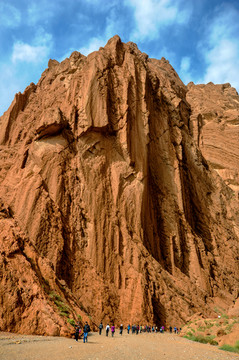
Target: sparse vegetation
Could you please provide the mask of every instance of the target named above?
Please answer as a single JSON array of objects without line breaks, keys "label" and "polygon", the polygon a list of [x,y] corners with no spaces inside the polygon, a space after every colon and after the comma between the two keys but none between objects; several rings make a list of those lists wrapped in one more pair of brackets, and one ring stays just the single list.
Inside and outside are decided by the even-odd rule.
[{"label": "sparse vegetation", "polygon": [[82,320],[82,316],[80,315],[77,316],[80,321]]},{"label": "sparse vegetation", "polygon": [[222,308],[215,307],[214,310],[220,317],[224,319],[228,319],[230,317],[224,312],[226,311]]},{"label": "sparse vegetation", "polygon": [[60,314],[60,316],[65,317],[63,316],[68,317],[69,317],[69,313],[67,313],[62,311],[58,314]]},{"label": "sparse vegetation", "polygon": [[[208,343],[213,345],[217,345],[222,339],[226,335],[230,334],[235,331],[234,325],[239,322],[239,317],[235,317],[231,318],[227,316],[223,309],[214,308],[214,311],[220,313],[220,318],[208,319],[199,319],[192,321],[184,326],[183,327],[181,336],[183,336],[190,340],[204,343]],[[239,340],[234,347],[232,342],[231,344],[226,346],[225,350],[231,346],[231,350],[227,351],[238,351],[236,347],[239,347]]]},{"label": "sparse vegetation", "polygon": [[234,324],[239,323],[239,321],[237,318],[233,320],[233,322],[227,325],[225,331],[226,329],[226,333],[229,334],[231,331],[234,325]]},{"label": "sparse vegetation", "polygon": [[205,321],[206,327],[206,329],[209,329],[215,325],[213,323],[209,323],[208,321],[207,325]]},{"label": "sparse vegetation", "polygon": [[221,313],[221,317],[227,319],[229,318],[228,315],[223,313],[222,315]]},{"label": "sparse vegetation", "polygon": [[223,346],[219,347],[221,350],[237,353],[239,353],[239,341],[237,341],[235,345],[236,346],[233,346],[225,344]]},{"label": "sparse vegetation", "polygon": [[49,296],[54,302],[57,307],[59,312],[61,316],[64,316],[69,317],[69,315],[71,311],[70,307],[64,303],[64,302],[60,295],[57,294],[53,292],[52,291],[49,295]]},{"label": "sparse vegetation", "polygon": [[67,319],[67,322],[74,327],[75,325],[75,320],[73,319]]},{"label": "sparse vegetation", "polygon": [[196,336],[194,335],[189,336],[188,335],[184,336],[184,337],[192,341],[194,341],[206,344],[208,343],[212,345],[218,345],[218,342],[214,340],[215,336],[204,336],[200,335]]},{"label": "sparse vegetation", "polygon": [[55,301],[62,301],[61,297],[59,296],[61,295],[59,295],[52,291],[52,292],[49,293],[49,297]]},{"label": "sparse vegetation", "polygon": [[203,332],[205,331],[206,327],[202,326],[201,325],[198,329],[198,331]]}]

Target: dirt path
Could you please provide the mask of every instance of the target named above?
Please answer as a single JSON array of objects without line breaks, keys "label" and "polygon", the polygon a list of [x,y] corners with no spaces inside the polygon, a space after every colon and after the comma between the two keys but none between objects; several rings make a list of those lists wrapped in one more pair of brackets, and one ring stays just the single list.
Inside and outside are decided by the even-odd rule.
[{"label": "dirt path", "polygon": [[0,360],[122,360],[126,359],[133,360],[233,360],[239,360],[239,355],[234,354],[220,350],[214,346],[196,343],[172,334],[151,334],[127,335],[125,330],[122,337],[117,332],[114,338],[110,336],[107,338],[104,334],[100,336],[96,333],[91,334],[88,339],[88,343],[84,344],[81,339],[78,343],[72,339],[53,337],[31,336],[24,336],[4,333],[0,333]]}]

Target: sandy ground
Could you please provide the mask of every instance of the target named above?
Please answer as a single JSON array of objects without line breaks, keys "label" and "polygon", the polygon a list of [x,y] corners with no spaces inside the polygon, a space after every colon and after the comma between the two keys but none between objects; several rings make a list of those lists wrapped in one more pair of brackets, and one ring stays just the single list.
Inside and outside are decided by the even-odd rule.
[{"label": "sandy ground", "polygon": [[132,334],[127,335],[126,330],[121,337],[117,331],[113,339],[110,335],[107,339],[104,332],[100,337],[97,333],[91,333],[88,339],[88,343],[84,343],[80,339],[78,343],[73,339],[54,337],[32,336],[10,334],[8,333],[0,333],[0,360],[83,360],[122,360],[126,359],[133,360],[233,360],[239,360],[239,355],[223,351],[214,346],[201,344],[187,340],[176,335],[165,333],[132,335]]}]

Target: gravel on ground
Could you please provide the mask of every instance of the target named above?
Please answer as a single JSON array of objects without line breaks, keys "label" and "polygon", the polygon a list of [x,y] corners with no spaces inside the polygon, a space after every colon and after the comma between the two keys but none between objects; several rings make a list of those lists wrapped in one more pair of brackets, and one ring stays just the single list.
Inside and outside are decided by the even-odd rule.
[{"label": "gravel on ground", "polygon": [[101,336],[97,333],[90,333],[88,339],[88,343],[83,343],[82,338],[77,342],[73,339],[57,337],[37,336],[23,335],[7,333],[0,333],[0,360],[122,360],[126,359],[133,360],[239,360],[239,355],[223,351],[212,345],[202,344],[194,342],[173,334],[166,333],[162,334],[158,333],[140,334],[127,334],[126,329],[121,337],[117,331],[114,337],[106,337],[104,332]]}]

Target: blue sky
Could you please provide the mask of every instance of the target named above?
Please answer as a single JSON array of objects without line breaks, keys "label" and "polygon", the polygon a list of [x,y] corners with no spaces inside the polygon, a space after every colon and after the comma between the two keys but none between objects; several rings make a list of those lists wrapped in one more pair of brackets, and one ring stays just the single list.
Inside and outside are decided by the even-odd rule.
[{"label": "blue sky", "polygon": [[134,41],[141,51],[146,53],[151,57],[159,58],[163,56],[168,59],[184,82],[206,83],[210,81],[217,83],[224,83],[229,82],[239,91],[239,0],[114,0],[0,0],[0,115],[7,110],[16,93],[25,89],[32,82],[37,83],[42,73],[47,67],[49,58],[61,61],[70,55],[75,50],[79,51],[85,55],[105,45],[109,38],[118,33],[123,42]]}]

